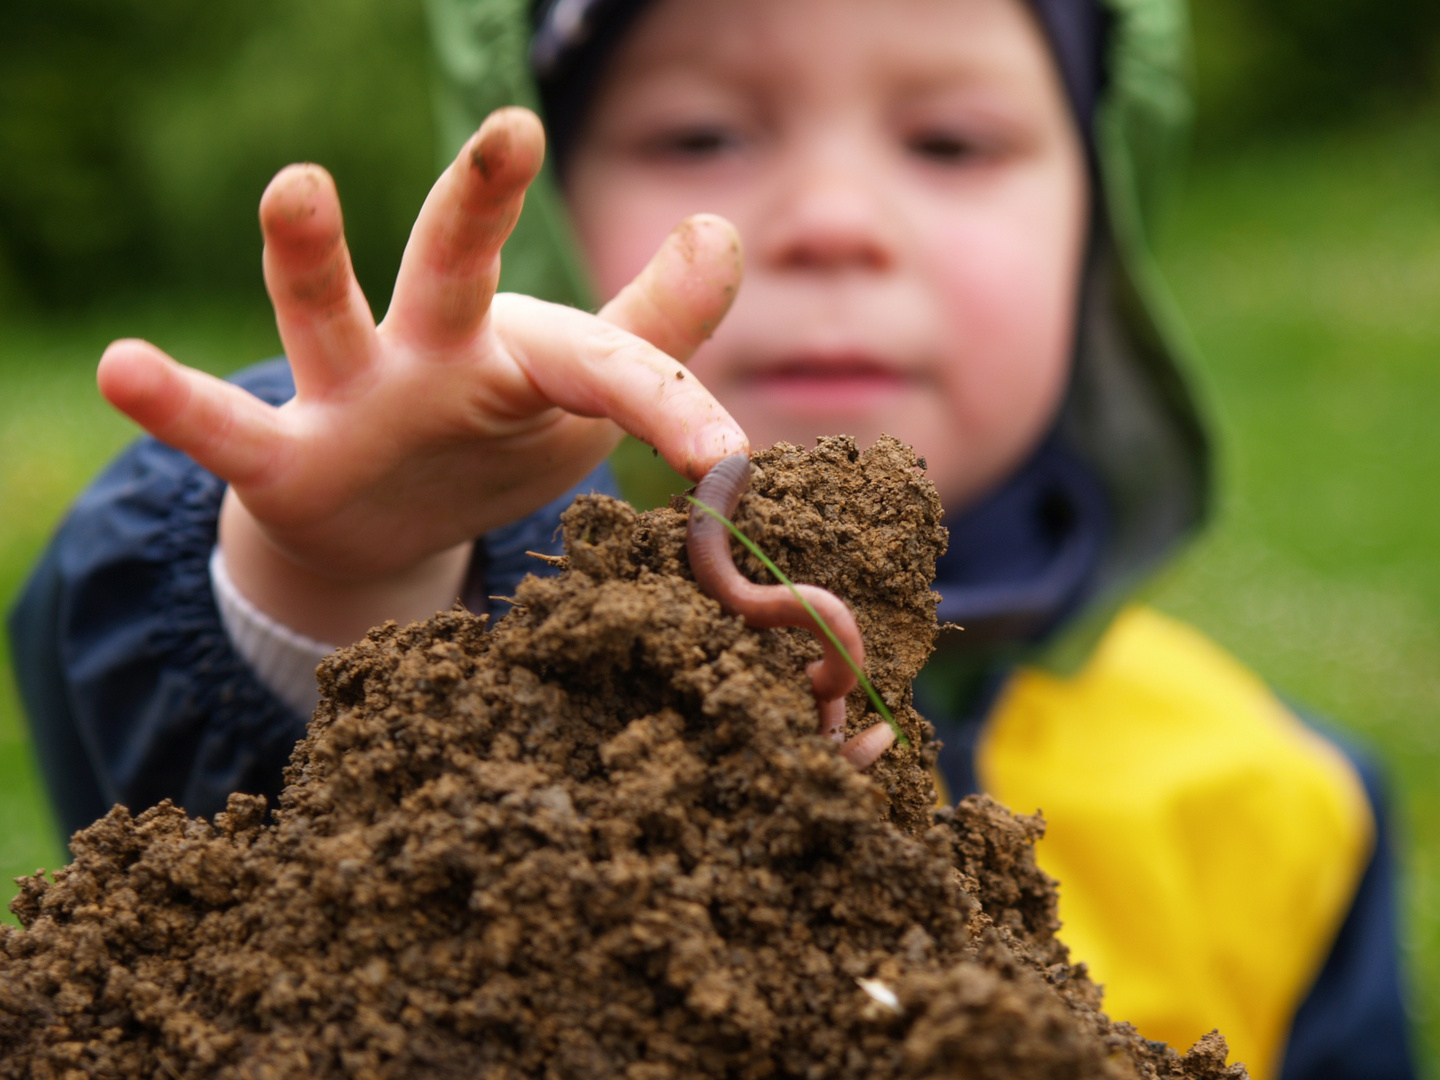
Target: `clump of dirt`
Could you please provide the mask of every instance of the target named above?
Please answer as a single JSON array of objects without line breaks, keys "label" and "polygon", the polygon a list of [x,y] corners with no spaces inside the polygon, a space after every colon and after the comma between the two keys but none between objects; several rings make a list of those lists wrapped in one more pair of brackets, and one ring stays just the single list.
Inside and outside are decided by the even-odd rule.
[{"label": "clump of dirt", "polygon": [[[867,640],[870,674],[918,748],[895,751],[863,777],[819,737],[804,665],[819,648],[800,631],[751,631],[695,588],[683,554],[684,512],[678,507],[639,515],[613,499],[583,498],[565,514],[567,573],[525,582],[497,627],[458,610],[403,629],[388,625],[322,664],[323,701],[288,770],[289,784],[272,819],[261,799],[237,794],[212,825],[165,804],[133,818],[121,807],[75,837],[71,867],[27,880],[13,907],[25,929],[0,928],[0,1075],[8,1077],[539,1077],[1172,1078],[1240,1078],[1214,1035],[1182,1057],[1099,1012],[1099,992],[1056,939],[1055,889],[1032,859],[1041,825],[979,797],[934,813],[927,726],[910,706],[909,686],[935,635],[931,574],[944,540],[936,498],[908,450],[888,439],[865,453],[836,438],[808,453],[785,445],[762,453],[737,521],[790,575],[829,587],[852,602]],[[858,692],[848,702],[853,729],[875,721]]]}]

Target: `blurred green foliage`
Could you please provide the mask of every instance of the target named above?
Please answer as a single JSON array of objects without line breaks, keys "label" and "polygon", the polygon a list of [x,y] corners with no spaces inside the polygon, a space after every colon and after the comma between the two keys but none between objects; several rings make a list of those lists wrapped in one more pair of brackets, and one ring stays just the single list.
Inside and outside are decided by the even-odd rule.
[{"label": "blurred green foliage", "polygon": [[[6,6],[0,38],[0,304],[67,309],[159,288],[261,299],[256,204],[267,180],[288,161],[318,160],[335,174],[344,204],[357,274],[377,309],[385,304],[410,224],[433,176],[435,160],[423,0],[312,0],[300,5],[271,0],[55,0]],[[1428,92],[1440,57],[1440,5],[1433,0],[1194,0],[1203,141],[1207,150],[1300,125],[1320,125],[1381,102]]]},{"label": "blurred green foliage", "polygon": [[1358,113],[1410,102],[1434,92],[1440,70],[1440,4],[1434,0],[1191,0],[1200,95],[1199,138],[1205,152],[1301,129],[1314,129],[1353,119]]},{"label": "blurred green foliage", "polygon": [[0,300],[67,309],[116,295],[178,285],[191,292],[258,293],[260,240],[255,207],[268,178],[289,161],[319,160],[335,175],[347,213],[357,273],[376,306],[384,306],[410,224],[433,177],[434,161],[426,34],[420,0],[313,0],[299,5],[270,0],[53,0],[46,4],[6,4],[0,43]]}]

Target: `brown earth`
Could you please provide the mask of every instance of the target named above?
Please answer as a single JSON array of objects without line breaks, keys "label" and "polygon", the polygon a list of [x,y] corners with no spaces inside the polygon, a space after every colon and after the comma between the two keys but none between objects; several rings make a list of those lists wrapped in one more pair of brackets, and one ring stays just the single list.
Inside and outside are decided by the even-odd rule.
[{"label": "brown earth", "polygon": [[[525,582],[495,629],[459,610],[404,629],[387,626],[321,665],[324,699],[295,755],[273,820],[259,798],[237,795],[212,825],[165,804],[133,818],[121,807],[75,837],[71,867],[27,880],[13,907],[25,929],[0,928],[0,1077],[623,1077],[1192,1078],[1242,1078],[1215,1034],[1182,1057],[1102,1015],[1099,992],[1056,939],[1055,886],[1035,867],[1032,846],[1044,826],[979,797],[935,814],[928,772],[933,748],[897,750],[862,777],[820,739],[803,665],[820,650],[800,631],[750,631],[695,589],[683,553],[684,514],[673,508],[637,516],[627,505],[594,496],[566,512],[567,574]],[[808,453],[784,445],[763,453],[736,520],[793,577],[829,587],[853,603],[868,645],[870,674],[917,744],[930,728],[910,707],[909,686],[934,638],[933,564],[944,543],[936,498],[907,450],[888,440],[862,455],[837,438]],[[876,720],[858,691],[849,702],[852,729]],[[893,1007],[871,997],[861,977],[894,990]]]}]

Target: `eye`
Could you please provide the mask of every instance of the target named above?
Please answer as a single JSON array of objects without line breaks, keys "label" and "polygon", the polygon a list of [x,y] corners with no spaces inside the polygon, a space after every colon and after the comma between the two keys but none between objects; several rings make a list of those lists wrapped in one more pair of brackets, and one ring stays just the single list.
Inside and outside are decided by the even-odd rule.
[{"label": "eye", "polygon": [[721,125],[693,125],[664,132],[647,141],[647,149],[656,156],[686,161],[703,161],[737,149],[741,146],[742,141],[738,133],[732,129]]},{"label": "eye", "polygon": [[918,156],[930,161],[941,164],[956,164],[975,158],[982,153],[981,147],[974,141],[966,137],[949,132],[938,131],[920,133],[907,139],[907,149]]}]

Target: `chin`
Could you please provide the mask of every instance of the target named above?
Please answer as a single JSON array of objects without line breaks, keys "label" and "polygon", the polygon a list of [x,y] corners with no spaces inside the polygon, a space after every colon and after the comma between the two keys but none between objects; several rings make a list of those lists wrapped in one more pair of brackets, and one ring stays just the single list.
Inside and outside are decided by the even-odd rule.
[{"label": "chin", "polygon": [[912,441],[901,430],[907,409],[887,409],[880,411],[867,411],[858,415],[854,412],[821,412],[796,415],[792,413],[780,414],[767,410],[748,420],[737,415],[737,419],[756,447],[771,445],[782,441],[809,448],[819,437],[840,435],[853,437],[861,449],[869,447],[883,434],[888,434],[908,444]]}]

